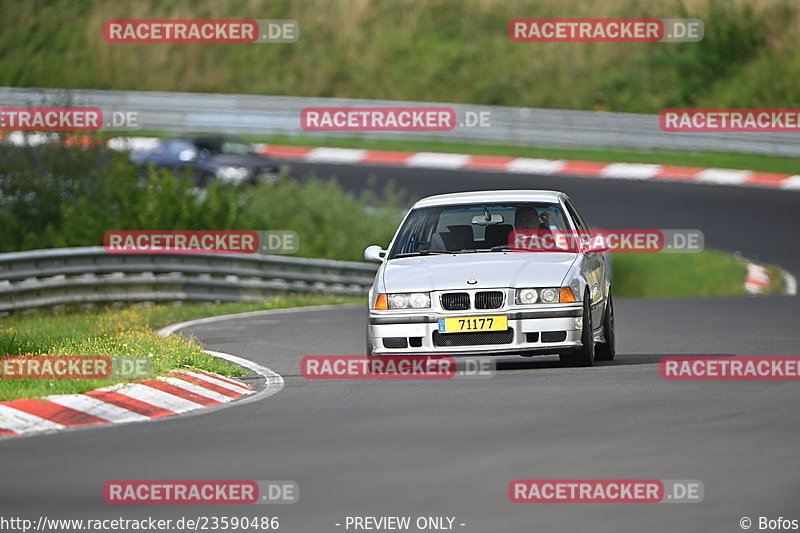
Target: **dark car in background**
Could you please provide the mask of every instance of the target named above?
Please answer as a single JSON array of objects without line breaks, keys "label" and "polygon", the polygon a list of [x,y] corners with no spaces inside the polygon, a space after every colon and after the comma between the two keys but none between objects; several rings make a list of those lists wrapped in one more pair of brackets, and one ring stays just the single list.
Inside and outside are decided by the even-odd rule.
[{"label": "dark car in background", "polygon": [[230,184],[255,183],[264,182],[275,183],[279,178],[282,170],[288,170],[271,159],[257,153],[252,145],[234,137],[222,136],[187,136],[163,139],[155,148],[131,153],[131,160],[145,169],[148,165],[169,169],[181,173],[191,169],[191,177],[199,187],[205,187],[214,181]]}]

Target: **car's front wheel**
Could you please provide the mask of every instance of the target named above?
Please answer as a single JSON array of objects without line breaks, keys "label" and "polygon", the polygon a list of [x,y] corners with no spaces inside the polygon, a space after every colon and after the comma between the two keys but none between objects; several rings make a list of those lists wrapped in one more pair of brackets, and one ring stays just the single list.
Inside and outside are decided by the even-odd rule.
[{"label": "car's front wheel", "polygon": [[598,361],[610,361],[614,359],[615,355],[615,330],[613,301],[609,292],[607,308],[606,306],[603,323],[604,342],[598,344],[595,350],[595,359]]},{"label": "car's front wheel", "polygon": [[581,334],[582,347],[565,354],[560,355],[560,361],[568,366],[592,366],[595,359],[595,349],[593,337],[593,329],[589,299],[587,294],[584,298],[582,326],[582,336]]},{"label": "car's front wheel", "polygon": [[192,179],[196,185],[200,188],[207,188],[215,180],[216,176],[212,173],[207,171],[195,170],[192,175]]}]

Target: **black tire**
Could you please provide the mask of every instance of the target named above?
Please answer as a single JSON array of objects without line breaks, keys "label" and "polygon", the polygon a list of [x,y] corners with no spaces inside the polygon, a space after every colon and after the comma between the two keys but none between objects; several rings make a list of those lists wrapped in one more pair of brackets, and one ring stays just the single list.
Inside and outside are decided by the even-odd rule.
[{"label": "black tire", "polygon": [[603,324],[604,338],[604,342],[597,345],[595,349],[595,361],[610,361],[614,359],[615,355],[615,325],[613,301],[609,292],[608,303],[604,317]]},{"label": "black tire", "polygon": [[137,167],[137,182],[139,185],[143,185],[147,183],[149,176],[149,169],[146,164],[142,164]]},{"label": "black tire", "polygon": [[595,350],[593,336],[593,329],[591,317],[591,309],[588,294],[584,297],[583,316],[583,325],[581,338],[583,346],[569,353],[560,355],[560,361],[567,366],[582,367],[593,366],[595,358]]},{"label": "black tire", "polygon": [[196,185],[200,188],[206,188],[216,179],[215,175],[209,172],[201,171],[194,171],[192,178]]}]

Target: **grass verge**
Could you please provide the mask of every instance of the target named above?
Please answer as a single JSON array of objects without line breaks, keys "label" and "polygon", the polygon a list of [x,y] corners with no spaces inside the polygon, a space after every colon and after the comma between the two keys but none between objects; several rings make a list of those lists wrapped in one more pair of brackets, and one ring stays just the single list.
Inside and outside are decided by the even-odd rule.
[{"label": "grass verge", "polygon": [[[744,283],[747,271],[746,261],[727,253],[715,250],[705,250],[697,253],[631,254],[617,254],[613,255],[614,295],[621,297],[667,298],[730,296],[747,294],[744,288]],[[784,283],[778,267],[770,266],[766,268],[770,276],[771,284],[765,294],[783,294]]]},{"label": "grass verge", "polygon": [[[43,312],[6,318],[0,322],[0,355],[74,355],[147,356],[151,358],[153,375],[161,375],[178,368],[187,367],[202,369],[228,376],[239,376],[249,373],[245,369],[205,353],[197,339],[178,336],[163,337],[157,334],[156,328],[172,323],[208,316],[259,310],[342,303],[356,303],[364,300],[322,295],[280,297],[260,303],[191,304],[180,306],[129,307],[124,309],[51,313]],[[0,379],[0,401],[22,398],[33,398],[56,394],[80,393],[121,382],[113,379],[93,380],[55,379]]]}]

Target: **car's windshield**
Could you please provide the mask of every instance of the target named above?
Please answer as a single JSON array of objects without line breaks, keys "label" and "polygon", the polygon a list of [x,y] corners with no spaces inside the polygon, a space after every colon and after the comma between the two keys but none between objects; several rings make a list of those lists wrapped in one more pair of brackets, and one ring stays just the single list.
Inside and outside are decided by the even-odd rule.
[{"label": "car's windshield", "polygon": [[521,202],[517,203],[494,203],[440,206],[415,209],[407,216],[388,258],[437,253],[461,253],[502,251],[508,249],[510,233],[515,230],[563,230],[569,228],[559,204]]},{"label": "car's windshield", "polygon": [[213,139],[197,141],[195,143],[199,150],[208,154],[219,155],[219,154],[234,155],[248,155],[254,153],[253,148],[249,144],[235,140],[225,139]]}]

